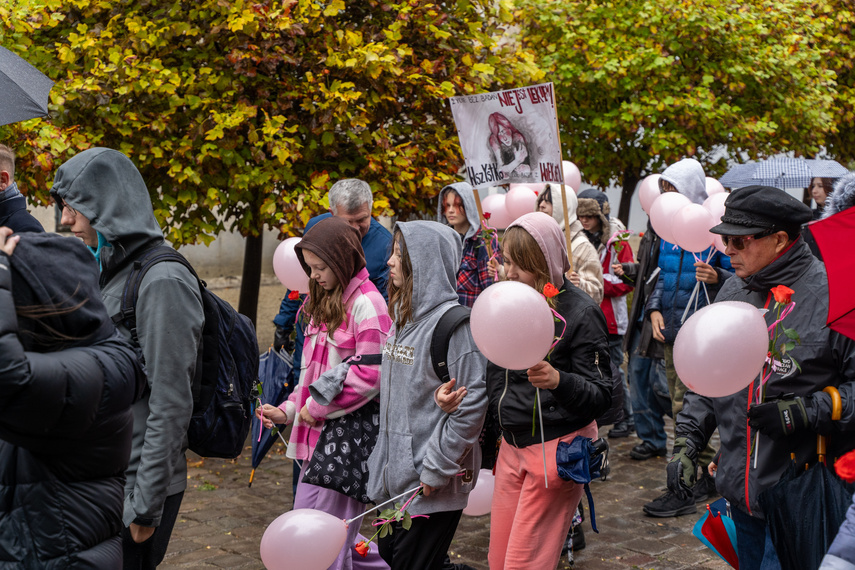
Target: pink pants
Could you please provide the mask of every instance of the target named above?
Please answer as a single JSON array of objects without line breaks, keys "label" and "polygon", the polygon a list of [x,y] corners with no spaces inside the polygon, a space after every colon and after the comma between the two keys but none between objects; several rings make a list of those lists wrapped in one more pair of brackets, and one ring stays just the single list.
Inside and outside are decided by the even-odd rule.
[{"label": "pink pants", "polygon": [[545,487],[542,445],[536,444],[520,449],[503,442],[498,456],[491,513],[491,527],[488,559],[491,570],[550,570],[556,568],[574,513],[583,493],[583,486],[563,480],[558,476],[556,461],[558,441],[570,442],[577,436],[596,438],[598,434],[596,421],[579,430],[545,443],[548,488]]}]

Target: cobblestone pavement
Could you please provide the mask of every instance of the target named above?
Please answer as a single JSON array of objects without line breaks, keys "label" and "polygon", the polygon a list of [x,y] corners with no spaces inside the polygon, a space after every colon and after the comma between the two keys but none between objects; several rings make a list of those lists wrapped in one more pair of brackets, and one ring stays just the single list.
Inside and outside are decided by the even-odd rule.
[{"label": "cobblestone pavement", "polygon": [[[189,457],[188,486],[163,569],[194,568],[234,568],[261,569],[259,543],[267,524],[292,507],[291,478],[292,461],[284,457],[284,445],[278,443],[259,466],[252,487],[247,487],[251,468],[249,451],[233,461]],[[690,532],[701,513],[668,519],[657,519],[644,516],[641,510],[643,504],[659,495],[664,487],[665,458],[657,458],[641,462],[629,459],[629,450],[640,441],[634,437],[610,441],[612,472],[607,481],[592,483],[600,534],[593,533],[587,520],[583,523],[588,547],[576,553],[575,568],[586,570],[636,569],[675,570],[688,568],[723,570],[729,567],[703,546]],[[450,550],[454,561],[466,563],[479,570],[487,570],[486,558],[489,539],[489,516],[477,517],[463,516]],[[563,556],[559,568],[570,568]]]}]

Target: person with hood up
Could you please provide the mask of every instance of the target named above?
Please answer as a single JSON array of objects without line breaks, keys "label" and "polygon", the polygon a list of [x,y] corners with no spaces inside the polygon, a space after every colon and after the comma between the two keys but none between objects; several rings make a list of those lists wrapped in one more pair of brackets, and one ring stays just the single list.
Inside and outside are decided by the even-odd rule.
[{"label": "person with hood up", "polygon": [[99,296],[97,266],[86,248],[75,239],[40,233],[24,233],[10,238],[11,228],[0,228],[0,500],[0,564],[4,568],[76,568],[116,570],[122,568],[122,522],[124,474],[130,456],[133,422],[131,406],[145,388],[145,375],[130,344],[118,334]]},{"label": "person with hood up", "polygon": [[[490,255],[485,241],[481,234],[481,228],[474,190],[468,183],[460,182],[444,187],[440,194],[440,221],[444,221],[463,237],[463,256],[457,275],[457,290],[460,304],[471,308],[478,295],[493,283],[494,279],[490,267]],[[490,247],[495,256],[498,252],[498,239],[494,233],[491,240]]]},{"label": "person with hood up", "polygon": [[[569,271],[567,276],[570,282],[584,291],[597,303],[602,302],[604,289],[602,268],[600,264],[596,249],[592,246],[583,232],[583,228],[576,215],[577,201],[576,193],[570,188],[565,189],[568,201],[567,210],[570,222],[571,250],[573,270]],[[538,195],[537,206],[538,211],[543,212],[552,217],[558,224],[561,231],[565,231],[564,211],[560,185],[552,184],[547,184],[546,189]]]},{"label": "person with hood up", "polygon": [[[286,456],[303,462],[304,469],[313,454],[325,421],[352,413],[374,402],[379,393],[380,355],[391,325],[384,299],[370,280],[358,231],[341,218],[330,217],[317,223],[294,248],[303,268],[310,277],[308,298],[304,307],[306,326],[299,383],[286,401],[277,407],[266,403],[256,414],[264,417],[264,425],[270,429],[276,424],[293,424]],[[364,512],[364,504],[336,490],[310,484],[300,479],[293,507],[321,510],[342,519],[352,518]],[[387,568],[382,560],[360,559],[352,556],[359,528],[353,524],[348,527],[347,539],[332,569]],[[375,442],[363,442],[366,448]]]},{"label": "person with hood up", "polygon": [[[163,560],[187,483],[186,467],[187,431],[193,409],[193,383],[197,366],[201,366],[201,338],[205,319],[199,282],[189,269],[174,260],[153,265],[141,282],[136,307],[136,331],[130,331],[121,323],[118,329],[144,356],[149,388],[133,408],[134,419],[133,442],[125,489],[123,545],[125,569],[154,568]],[[109,315],[120,315],[124,288],[135,261],[151,249],[165,244],[162,232],[154,215],[148,190],[141,175],[129,158],[120,152],[105,148],[92,148],[75,155],[57,170],[51,194],[62,211],[61,220],[93,253],[101,269],[100,283],[102,299]]]},{"label": "person with hood up", "polygon": [[379,504],[421,485],[422,495],[415,498],[408,507],[409,515],[426,515],[430,517],[413,517],[410,530],[404,530],[401,522],[393,523],[393,533],[379,539],[379,552],[393,570],[435,570],[442,566],[470,492],[476,483],[481,463],[481,452],[478,440],[486,412],[485,371],[486,360],[473,342],[468,321],[455,329],[450,338],[447,362],[450,377],[470,394],[454,413],[446,414],[434,403],[434,393],[441,383],[432,366],[430,352],[431,339],[439,319],[450,309],[459,305],[456,278],[462,253],[461,240],[452,228],[434,222],[398,222],[393,233],[393,252],[389,260],[389,312],[395,324],[383,350],[380,395],[380,430],[377,443],[369,459],[369,496]]},{"label": "person with hood up", "polygon": [[[724,284],[715,302],[732,301],[746,302],[759,309],[771,309],[763,316],[770,328],[777,318],[773,289],[781,285],[791,290],[792,310],[780,325],[794,329],[802,339],[775,364],[765,385],[765,397],[758,403],[754,396],[761,374],[742,390],[730,396],[710,398],[687,391],[681,413],[675,419],[675,453],[667,468],[668,490],[676,495],[691,495],[699,454],[717,427],[722,445],[714,485],[731,504],[732,517],[739,539],[737,544],[740,570],[780,568],[759,499],[762,492],[776,484],[793,460],[798,465],[816,463],[817,434],[829,436],[826,451],[829,465],[855,445],[855,341],[825,326],[829,300],[828,281],[824,265],[813,257],[800,236],[800,227],[813,217],[809,207],[780,189],[764,186],[749,186],[732,191],[725,203],[725,214],[711,232],[721,235],[736,275]],[[829,385],[838,389],[842,400],[842,417],[832,421],[832,399],[823,389]]]},{"label": "person with hood up", "polygon": [[[709,259],[709,263],[698,261],[692,262],[691,254],[674,244],[661,240],[658,261],[660,272],[656,286],[647,303],[647,313],[651,322],[654,339],[665,343],[665,364],[673,417],[677,415],[682,408],[686,388],[674,369],[673,352],[674,343],[683,321],[708,304],[707,299],[713,300],[725,280],[731,276],[729,262],[725,256],[711,247],[696,255],[700,259]],[[707,472],[707,467],[712,461],[716,451],[708,445],[701,453],[701,478],[693,496],[677,496],[668,491],[643,506],[644,514],[655,517],[669,517],[695,513],[697,509],[694,503],[704,501],[715,495],[715,482]],[[689,198],[693,203],[702,204],[706,197],[706,178],[702,166],[697,160],[689,158],[681,160],[665,169],[660,178],[660,188],[662,192],[678,192]],[[698,281],[706,285],[707,295],[700,289],[694,301],[691,297]]]}]

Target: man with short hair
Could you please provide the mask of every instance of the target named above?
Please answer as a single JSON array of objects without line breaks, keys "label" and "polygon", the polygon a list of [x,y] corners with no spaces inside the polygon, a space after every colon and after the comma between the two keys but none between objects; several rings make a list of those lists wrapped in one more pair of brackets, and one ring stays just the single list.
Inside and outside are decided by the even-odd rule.
[{"label": "man with short hair", "polygon": [[24,232],[44,232],[43,226],[26,210],[26,199],[20,192],[14,180],[15,166],[15,152],[7,146],[0,144],[0,227],[5,226],[11,228],[15,233]]},{"label": "man with short hair", "polygon": [[[123,559],[125,569],[154,569],[163,559],[187,484],[187,467],[184,453],[187,448],[187,432],[193,409],[193,382],[197,366],[201,366],[201,346],[204,312],[199,284],[195,276],[180,262],[166,261],[152,266],[141,281],[136,306],[136,328],[130,331],[120,322],[116,328],[142,352],[148,378],[148,390],[132,407],[134,424],[131,453],[124,493]],[[163,233],[155,218],[146,184],[132,161],[119,151],[103,148],[92,148],[76,155],[58,168],[51,194],[62,209],[62,221],[94,254],[101,269],[101,295],[109,314],[120,316],[124,288],[135,261],[151,249],[164,244]]]},{"label": "man with short hair", "polygon": [[[781,284],[792,289],[793,308],[780,325],[796,331],[802,340],[775,362],[759,403],[753,395],[761,379],[759,374],[750,385],[730,397],[710,398],[687,391],[682,410],[676,418],[674,455],[667,467],[668,490],[679,496],[692,495],[699,450],[704,448],[717,426],[720,434],[721,450],[715,482],[718,491],[730,502],[737,532],[740,569],[780,568],[758,500],[761,493],[776,483],[795,455],[796,465],[816,463],[816,434],[830,435],[827,452],[829,464],[855,445],[855,341],[825,327],[828,304],[828,283],[824,265],[813,257],[800,235],[800,226],[813,218],[810,208],[780,189],[752,185],[735,191],[725,201],[725,214],[711,232],[721,235],[736,275],[724,284],[715,301],[744,301],[760,309],[771,309],[763,316],[770,327],[778,319],[771,290]],[[832,400],[822,389],[836,386],[843,401],[843,415],[839,421],[831,420]]]}]

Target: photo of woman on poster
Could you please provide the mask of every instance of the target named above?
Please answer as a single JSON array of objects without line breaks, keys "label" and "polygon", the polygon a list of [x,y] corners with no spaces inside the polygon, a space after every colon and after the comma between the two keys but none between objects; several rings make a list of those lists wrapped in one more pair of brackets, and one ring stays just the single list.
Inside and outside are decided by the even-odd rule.
[{"label": "photo of woman on poster", "polygon": [[503,180],[515,175],[524,175],[531,172],[531,165],[525,136],[515,128],[512,124],[502,113],[494,112],[488,117],[490,133],[489,144],[492,151],[494,160],[498,165]]}]

